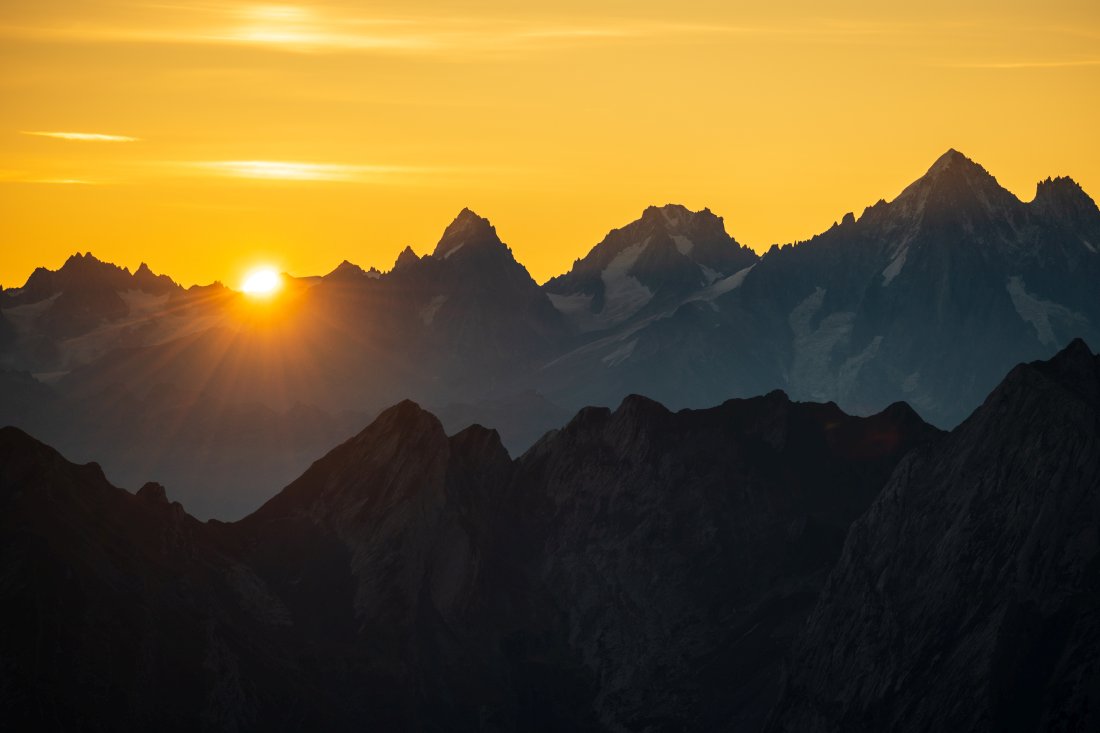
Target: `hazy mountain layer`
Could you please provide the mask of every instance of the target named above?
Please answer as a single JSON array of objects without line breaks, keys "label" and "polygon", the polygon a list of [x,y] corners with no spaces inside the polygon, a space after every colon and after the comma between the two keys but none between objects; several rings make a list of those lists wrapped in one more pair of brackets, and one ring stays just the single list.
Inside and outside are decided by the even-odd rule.
[{"label": "hazy mountain layer", "polygon": [[1100,343],[1100,210],[1073,180],[1059,177],[1040,182],[1034,201],[1022,203],[976,163],[951,150],[892,202],[881,201],[807,242],[772,249],[760,257],[735,242],[718,216],[673,205],[647,208],[639,220],[611,232],[568,272],[539,287],[486,220],[464,209],[428,256],[406,249],[387,273],[344,263],[323,277],[287,278],[285,291],[271,302],[256,302],[218,285],[185,290],[143,267],[133,274],[87,255],[74,256],[57,272],[39,269],[23,287],[0,294],[0,420],[26,428],[79,460],[99,459],[114,482],[135,487],[150,479],[163,480],[196,516],[241,517],[307,466],[310,459],[400,399],[413,398],[441,416],[450,434],[478,421],[496,425],[514,456],[584,405],[618,405],[627,394],[644,394],[672,408],[701,407],[781,389],[796,399],[834,402],[853,414],[871,414],[904,400],[932,423],[947,429],[961,421],[1015,363],[1051,356],[1076,336]]}]

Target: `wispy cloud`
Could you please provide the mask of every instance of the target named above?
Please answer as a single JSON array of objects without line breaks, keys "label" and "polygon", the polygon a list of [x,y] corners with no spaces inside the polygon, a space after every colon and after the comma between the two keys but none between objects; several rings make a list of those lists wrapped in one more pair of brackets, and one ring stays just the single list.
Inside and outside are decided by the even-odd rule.
[{"label": "wispy cloud", "polygon": [[64,185],[97,185],[102,181],[73,177],[49,177],[37,176],[24,171],[5,170],[0,172],[0,183],[19,184],[41,184]]},{"label": "wispy cloud", "polygon": [[89,19],[81,24],[0,27],[1,36],[70,42],[111,42],[173,44],[235,45],[298,53],[375,53],[460,56],[464,54],[526,53],[572,46],[632,42],[669,42],[730,37],[794,37],[827,40],[881,39],[882,34],[902,30],[897,24],[840,21],[821,19],[800,24],[750,25],[681,22],[633,17],[569,18],[464,17],[452,15],[395,16],[369,15],[330,6],[200,4],[193,6],[152,4],[143,7],[155,13],[141,21],[108,24]]},{"label": "wispy cloud", "polygon": [[950,68],[971,69],[999,69],[1003,70],[1024,69],[1047,69],[1100,66],[1100,59],[1080,59],[1078,60],[1031,60],[996,62],[949,62],[938,65]]},{"label": "wispy cloud", "polygon": [[97,133],[62,131],[21,131],[24,135],[44,137],[74,141],[107,142],[131,142],[140,141],[141,138],[129,136]]},{"label": "wispy cloud", "polygon": [[234,161],[208,161],[185,164],[194,169],[203,170],[219,175],[238,178],[297,181],[363,182],[394,175],[426,172],[429,169],[405,166],[365,165],[259,160],[236,160]]},{"label": "wispy cloud", "polygon": [[40,179],[28,179],[24,182],[33,183],[63,185],[97,185],[97,181],[73,178],[44,178]]}]

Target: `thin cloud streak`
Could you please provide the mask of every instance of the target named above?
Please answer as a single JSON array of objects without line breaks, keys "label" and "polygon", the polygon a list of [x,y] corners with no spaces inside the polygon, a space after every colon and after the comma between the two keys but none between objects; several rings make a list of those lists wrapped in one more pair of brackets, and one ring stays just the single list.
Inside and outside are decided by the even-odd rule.
[{"label": "thin cloud streak", "polygon": [[362,182],[375,180],[394,175],[426,172],[430,169],[405,166],[359,165],[260,160],[237,160],[235,161],[208,161],[190,164],[191,167],[228,177],[267,180],[345,182]]},{"label": "thin cloud streak", "polygon": [[141,138],[131,136],[95,133],[62,131],[20,131],[25,135],[52,138],[73,141],[104,142],[133,142],[140,141]]},{"label": "thin cloud streak", "polygon": [[1087,59],[1083,60],[1020,61],[1006,62],[974,62],[946,63],[938,65],[948,68],[1008,70],[1021,69],[1050,69],[1100,66],[1100,59]]},{"label": "thin cloud streak", "polygon": [[64,185],[97,185],[99,182],[84,179],[66,178],[60,178],[56,179],[32,179],[25,181],[29,183],[49,184]]},{"label": "thin cloud streak", "polygon": [[45,178],[28,176],[22,173],[16,172],[0,172],[0,184],[39,184],[62,185],[100,185],[101,181],[78,178]]},{"label": "thin cloud streak", "polygon": [[117,26],[86,24],[78,26],[0,26],[0,36],[69,42],[112,42],[249,46],[287,52],[310,53],[380,53],[426,55],[536,52],[565,46],[633,42],[663,42],[711,37],[795,37],[811,39],[868,39],[909,30],[905,25],[819,19],[804,25],[737,25],[612,18],[583,21],[557,20],[524,21],[509,18],[403,17],[368,17],[298,6],[241,6],[226,8],[200,7],[187,14],[172,6],[150,6],[178,14],[154,25]]}]

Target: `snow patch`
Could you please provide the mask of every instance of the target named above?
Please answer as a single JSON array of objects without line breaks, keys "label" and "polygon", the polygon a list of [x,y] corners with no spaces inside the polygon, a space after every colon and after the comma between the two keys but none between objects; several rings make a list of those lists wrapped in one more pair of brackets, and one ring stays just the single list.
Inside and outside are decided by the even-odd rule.
[{"label": "snow patch", "polygon": [[660,208],[660,210],[667,225],[675,227],[680,225],[681,223],[680,209],[677,207],[668,206]]},{"label": "snow patch", "polygon": [[908,243],[900,248],[886,268],[882,272],[883,279],[882,286],[885,287],[899,274],[906,261],[908,249]]},{"label": "snow patch", "polygon": [[694,300],[703,300],[708,301],[716,298],[741,286],[749,272],[757,265],[754,264],[740,270],[726,277],[711,283],[710,286],[700,291],[698,295]]},{"label": "snow patch", "polygon": [[865,349],[858,354],[846,360],[839,368],[837,388],[839,398],[845,398],[855,389],[860,372],[865,364],[873,360],[877,355],[883,340],[883,336],[879,335],[874,337]]},{"label": "snow patch", "polygon": [[704,265],[699,265],[707,286],[711,285],[718,280],[722,278],[722,273]]},{"label": "snow patch", "polygon": [[[431,299],[427,305],[421,309],[420,314],[421,319],[425,325],[430,325],[433,321],[436,314],[439,309],[447,299],[447,295],[437,295]],[[453,249],[447,256],[454,251]]]},{"label": "snow patch", "polygon": [[1007,279],[1006,289],[1020,318],[1035,328],[1040,343],[1049,346],[1055,345],[1057,341],[1052,324],[1052,319],[1078,324],[1088,325],[1088,319],[1082,315],[1054,302],[1044,300],[1027,292],[1021,276],[1012,276]]},{"label": "snow patch", "polygon": [[604,356],[601,360],[608,368],[613,367],[621,363],[630,357],[637,343],[637,338],[623,344],[611,352]]},{"label": "snow patch", "polygon": [[628,273],[644,250],[649,241],[648,239],[624,249],[612,260],[601,274],[604,285],[604,304],[597,320],[599,327],[607,327],[617,324],[635,314],[651,300],[653,293],[638,280]]},{"label": "snow patch", "polygon": [[[172,305],[170,294],[157,295],[138,290],[128,290],[117,293],[130,310],[127,315],[111,321],[104,321],[85,333],[57,341],[57,364],[62,368],[53,373],[61,375],[78,366],[92,362],[113,349],[154,346],[217,326],[224,321],[224,314],[193,302],[178,306]],[[39,327],[38,321],[61,295],[57,294],[39,302],[4,310],[4,314],[19,334],[35,333]]]},{"label": "snow patch", "polygon": [[466,242],[462,241],[457,245],[447,251],[444,255],[444,259],[448,259],[457,252],[463,248]]},{"label": "snow patch", "polygon": [[810,333],[810,323],[813,317],[821,307],[826,291],[820,286],[793,309],[788,318],[788,322],[796,339]]},{"label": "snow patch", "polygon": [[678,251],[683,255],[689,255],[692,251],[694,247],[694,242],[686,236],[680,235],[672,235],[672,238]]},{"label": "snow patch", "polygon": [[645,240],[625,248],[614,257],[601,274],[604,289],[603,308],[598,312],[591,312],[593,296],[581,293],[562,295],[548,294],[554,306],[573,321],[582,332],[598,331],[618,325],[642,309],[653,298],[653,293],[637,279],[628,273],[649,243],[650,237]]},{"label": "snow patch", "polygon": [[823,287],[818,288],[793,309],[787,321],[794,335],[794,356],[790,373],[790,382],[797,393],[806,395],[813,399],[822,400],[830,399],[835,391],[835,385],[830,384],[829,369],[834,348],[850,337],[855,317],[855,312],[835,312],[820,320],[816,328],[811,328],[812,321],[823,305],[826,292]]},{"label": "snow patch", "polygon": [[547,293],[548,297],[553,305],[558,311],[571,318],[578,317],[585,312],[589,311],[593,297],[592,295],[581,293],[577,293],[565,295],[551,293]]}]

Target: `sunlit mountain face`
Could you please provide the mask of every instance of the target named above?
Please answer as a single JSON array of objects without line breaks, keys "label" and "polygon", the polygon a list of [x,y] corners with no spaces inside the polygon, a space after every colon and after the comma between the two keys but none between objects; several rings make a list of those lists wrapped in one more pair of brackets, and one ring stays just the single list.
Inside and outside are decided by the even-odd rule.
[{"label": "sunlit mountain face", "polygon": [[769,4],[592,0],[541,7],[493,0],[465,3],[42,0],[0,6],[0,686],[0,726],[17,731],[722,731],[1100,731],[1100,224],[1100,94],[1100,3],[1069,0],[1021,5],[972,0],[901,6],[858,0]]}]

